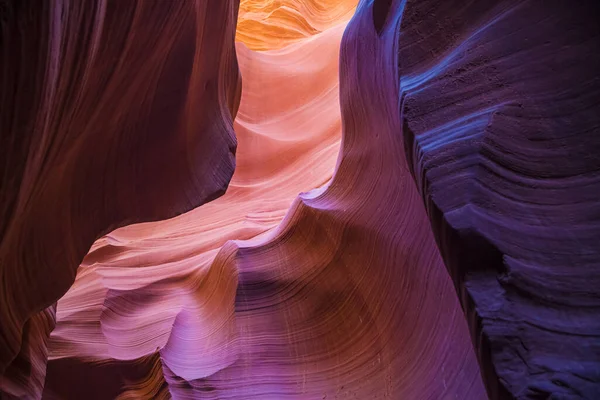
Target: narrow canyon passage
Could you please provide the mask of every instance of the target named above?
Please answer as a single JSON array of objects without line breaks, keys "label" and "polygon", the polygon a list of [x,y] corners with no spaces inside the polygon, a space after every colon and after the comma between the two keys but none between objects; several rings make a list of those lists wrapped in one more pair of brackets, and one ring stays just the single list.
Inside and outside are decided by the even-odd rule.
[{"label": "narrow canyon passage", "polygon": [[[74,391],[72,387],[62,387],[52,377],[80,364],[82,359],[101,361],[142,359],[167,345],[175,317],[189,306],[200,315],[194,323],[204,325],[203,313],[222,313],[228,318],[228,309],[205,310],[201,299],[212,296],[224,296],[219,287],[208,289],[202,284],[218,251],[227,240],[259,239],[279,224],[298,193],[322,186],[331,179],[338,155],[341,137],[341,121],[339,109],[339,47],[342,34],[354,11],[356,1],[341,2],[337,5],[294,3],[272,10],[273,2],[242,2],[238,23],[236,51],[242,79],[242,98],[234,124],[237,140],[236,169],[225,195],[201,207],[170,220],[128,226],[110,233],[96,242],[80,266],[75,283],[57,305],[57,323],[49,343],[49,361],[46,391],[63,397]],[[98,399],[116,393],[118,385],[108,385],[101,379],[96,384]],[[192,350],[196,358],[207,358],[207,349],[200,344]],[[296,20],[306,6],[320,6],[301,21]],[[224,365],[232,363],[236,356],[221,355],[227,360]],[[160,388],[144,388],[151,393],[160,393]],[[205,372],[195,371],[201,375],[209,375],[220,367]],[[237,335],[229,331],[228,340],[235,341]],[[149,358],[148,364],[159,363],[158,359]],[[191,297],[187,303],[178,300],[186,296]]]},{"label": "narrow canyon passage", "polygon": [[[80,266],[75,284],[58,303],[56,327],[50,337],[46,393],[67,397],[75,392],[72,387],[62,387],[58,377],[86,362],[85,375],[100,376],[93,391],[101,398],[155,397],[233,399],[259,399],[384,398],[485,398],[463,318],[422,213],[414,221],[415,191],[409,189],[410,177],[405,169],[406,183],[384,183],[387,178],[398,177],[398,170],[378,171],[379,181],[350,184],[355,194],[340,194],[328,189],[338,159],[342,129],[339,102],[339,49],[342,35],[356,3],[348,1],[335,8],[321,3],[321,15],[294,9],[320,5],[304,1],[260,12],[274,3],[241,3],[236,48],[242,80],[242,98],[234,124],[237,139],[236,170],[224,196],[171,220],[129,226],[116,230],[96,242]],[[398,206],[398,214],[376,223],[384,209],[365,205],[363,195],[384,190],[379,194]],[[104,382],[106,362],[118,364],[134,377],[125,386]],[[378,147],[365,147],[370,131],[358,135],[358,149],[374,160],[385,156]],[[410,231],[415,241],[400,241],[389,234]],[[345,221],[350,212],[369,213],[349,226]],[[341,159],[342,170],[336,180],[349,179]],[[102,364],[94,370],[89,359]]]},{"label": "narrow canyon passage", "polygon": [[525,0],[0,0],[0,399],[417,400],[594,400],[600,398],[600,50],[600,8],[595,0],[572,3]]}]

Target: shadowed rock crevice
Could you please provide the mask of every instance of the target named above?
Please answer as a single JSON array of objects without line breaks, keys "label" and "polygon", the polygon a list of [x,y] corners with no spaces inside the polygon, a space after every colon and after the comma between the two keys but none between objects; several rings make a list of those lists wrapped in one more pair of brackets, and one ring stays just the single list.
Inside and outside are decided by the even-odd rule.
[{"label": "shadowed rock crevice", "polygon": [[394,0],[373,0],[373,4],[372,8],[373,18],[374,27],[379,35],[382,31],[385,23],[388,17],[393,1]]}]

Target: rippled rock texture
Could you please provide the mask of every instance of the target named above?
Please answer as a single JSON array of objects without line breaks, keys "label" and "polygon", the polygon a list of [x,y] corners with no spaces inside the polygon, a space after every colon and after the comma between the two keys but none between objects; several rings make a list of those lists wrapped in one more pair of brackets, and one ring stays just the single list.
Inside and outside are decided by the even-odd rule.
[{"label": "rippled rock texture", "polygon": [[[286,343],[276,344],[288,335],[284,325],[265,338],[264,333],[283,311],[270,311],[266,306],[264,319],[259,312],[241,313],[238,296],[239,268],[226,254],[232,243],[221,249],[231,239],[249,239],[272,232],[283,218],[298,193],[324,184],[331,179],[339,150],[341,135],[338,78],[339,43],[349,17],[332,21],[324,32],[282,47],[278,41],[268,38],[260,42],[262,46],[274,46],[275,50],[257,52],[249,50],[245,43],[237,43],[237,56],[243,80],[242,98],[234,126],[239,144],[236,156],[236,170],[225,196],[193,211],[170,220],[126,227],[115,231],[96,242],[80,267],[75,285],[59,302],[56,327],[51,338],[46,394],[64,398],[81,398],[92,388],[97,398],[134,397],[140,388],[156,397],[195,398],[280,398],[279,386],[294,385],[299,379],[292,369],[282,376],[270,376],[284,368],[278,365],[279,357],[261,349],[263,341],[273,341],[274,351],[287,355]],[[63,380],[65,375],[95,377],[78,390]],[[120,373],[109,374],[105,361],[120,369]],[[156,379],[149,379],[146,372],[137,372],[140,368],[156,372]],[[238,37],[245,33],[243,26],[238,26]],[[288,355],[288,363],[293,364],[297,358]],[[88,360],[102,361],[91,365]]]},{"label": "rippled rock texture", "polygon": [[600,398],[600,53],[599,5],[592,0],[569,4],[563,2],[507,1],[488,2],[468,1],[408,1],[404,5],[397,50],[403,136],[409,165],[426,204],[438,244],[466,312],[484,376],[492,398]]},{"label": "rippled rock texture", "polygon": [[207,2],[177,1],[1,1],[1,136],[0,263],[1,285],[0,310],[0,369],[2,391],[29,398],[38,394],[44,381],[47,335],[54,325],[55,303],[72,286],[78,266],[94,241],[100,236],[129,223],[169,218],[212,200],[224,192],[234,170],[235,137],[232,125],[241,90],[234,46],[237,3],[225,0],[209,6]]},{"label": "rippled rock texture", "polygon": [[[9,351],[1,353],[8,365],[1,387],[9,397],[57,399],[523,399],[594,399],[599,397],[600,194],[600,81],[599,28],[595,2],[476,1],[322,0],[242,0],[240,5],[226,1],[176,2],[117,0],[84,7],[74,2],[47,3],[42,9],[21,1],[3,21],[2,54],[38,54],[40,89],[22,73],[24,62],[3,66],[2,100],[19,112],[2,115],[2,140],[15,148],[2,176],[3,212],[10,217],[2,241],[2,296],[11,300],[1,316]],[[20,320],[8,314],[19,300],[32,303]],[[239,145],[233,172],[231,117]],[[52,296],[22,283],[35,277]],[[15,34],[26,27],[39,30],[31,38]],[[24,325],[15,342],[8,334]],[[26,92],[18,85],[31,85],[39,91]],[[47,33],[48,43],[33,40]],[[6,42],[11,33],[23,40]]]}]

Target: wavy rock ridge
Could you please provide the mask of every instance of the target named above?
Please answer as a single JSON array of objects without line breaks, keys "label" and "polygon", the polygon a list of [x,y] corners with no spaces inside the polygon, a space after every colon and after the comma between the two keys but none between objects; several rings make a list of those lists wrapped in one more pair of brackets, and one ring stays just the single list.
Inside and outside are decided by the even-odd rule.
[{"label": "wavy rock ridge", "polygon": [[[344,15],[329,21],[330,29],[280,48],[278,42],[267,39],[262,44],[276,49],[258,53],[248,49],[245,43],[238,43],[237,50],[240,69],[244,78],[242,99],[235,123],[236,135],[239,143],[236,170],[225,196],[200,208],[170,220],[121,228],[96,242],[80,267],[75,284],[59,302],[56,328],[52,334],[45,397],[75,398],[88,392],[91,384],[98,398],[127,397],[126,381],[139,381],[145,392],[174,397],[203,397],[208,385],[202,382],[238,363],[242,351],[238,312],[233,310],[238,271],[234,265],[214,258],[228,239],[249,239],[270,231],[278,225],[298,192],[320,186],[330,180],[335,166],[341,135],[341,120],[339,112],[338,65],[340,39],[349,16]],[[81,391],[63,383],[64,374],[94,376]],[[139,368],[162,371],[157,379],[140,380]],[[230,397],[241,378],[237,377],[221,389]],[[119,377],[106,373],[106,361],[121,368]],[[248,26],[239,22],[237,33],[249,35]],[[251,393],[242,391],[237,398],[247,398]],[[102,364],[89,366],[89,360],[99,360]],[[262,399],[267,392],[263,389],[255,394]],[[261,374],[251,373],[250,377],[256,381]],[[213,395],[219,398],[225,394],[221,391]],[[250,368],[243,368],[244,374],[250,374]],[[314,165],[307,174],[306,165]],[[160,357],[151,357],[159,349]]]},{"label": "wavy rock ridge", "polygon": [[600,191],[600,100],[599,11],[596,2],[542,4],[534,1],[452,2],[409,1],[389,11],[398,13],[403,8],[398,45],[398,65],[403,135],[409,165],[426,203],[438,244],[467,314],[490,398],[599,398],[600,392],[600,205],[597,195]]},{"label": "wavy rock ridge", "polygon": [[[127,148],[153,142],[175,166],[182,151],[205,155],[225,143],[223,165],[207,164],[191,173],[207,188],[232,167],[231,117],[236,115],[237,166],[225,195],[175,218],[121,227],[96,241],[77,270],[75,282],[57,304],[27,291],[21,296],[36,300],[36,311],[6,331],[22,328],[20,343],[7,341],[20,354],[1,353],[9,363],[0,387],[9,396],[26,398],[171,399],[594,399],[600,396],[600,259],[599,255],[600,131],[600,30],[597,5],[587,0],[572,5],[521,0],[475,1],[387,0],[340,1],[250,0],[240,3],[236,50],[243,81],[240,106],[237,65],[231,46],[237,5],[222,1],[214,11],[203,1],[178,3],[170,8],[159,2],[98,2],[95,15],[66,1],[53,8],[8,8],[17,17],[3,22],[3,38],[25,25],[46,29],[28,18],[72,26],[62,38],[89,19],[101,31],[118,15],[147,27],[113,32],[132,46],[146,36],[188,49],[192,77],[206,83],[177,92],[185,98],[153,95],[143,74],[123,86],[149,90],[149,111],[178,115],[172,129],[207,146],[189,149],[174,133],[155,143],[126,124],[104,143],[112,155],[79,172],[65,155],[65,170],[99,179],[97,207],[116,187],[100,173]],[[188,203],[169,217],[211,199],[181,187],[181,170],[159,175],[168,181],[146,206],[163,213],[186,190]],[[169,65],[185,50],[168,52],[158,45],[134,58],[143,69],[160,60]],[[3,103],[20,105],[4,88],[29,84],[12,64],[2,80]],[[3,261],[12,253],[2,237],[2,284],[17,286],[24,278],[6,280],[14,265]],[[27,197],[5,196],[4,187],[29,187],[17,180],[2,180],[3,212]],[[209,49],[220,49],[226,73],[205,57]],[[13,129],[1,139],[18,150],[19,140],[30,140]],[[41,229],[34,237],[50,249],[57,239]],[[122,118],[147,126],[149,114],[126,113]],[[181,33],[166,39],[149,21],[148,14],[164,29]],[[88,211],[74,226],[71,236],[94,218]],[[18,161],[28,168],[35,158],[16,158],[4,165],[7,171]],[[95,143],[88,125],[78,143]],[[123,199],[117,197],[114,210],[130,212]],[[162,68],[164,80],[184,76]],[[22,126],[2,113],[3,126]],[[138,104],[125,96],[119,111]],[[141,186],[155,170],[140,170]],[[3,326],[11,308],[0,308]],[[191,46],[193,36],[208,47]],[[60,9],[62,18],[44,20]],[[43,208],[25,200],[38,215]],[[112,113],[97,120],[109,124]],[[71,190],[78,199],[83,185]],[[14,230],[16,239],[32,240]]]},{"label": "wavy rock ridge", "polygon": [[0,4],[2,36],[0,89],[1,129],[0,270],[1,278],[0,319],[0,387],[8,394],[29,398],[42,389],[45,360],[44,342],[52,328],[55,303],[73,283],[78,266],[95,239],[118,227],[140,221],[159,220],[185,212],[223,194],[233,172],[236,143],[231,123],[239,102],[239,75],[234,52],[234,35],[237,7],[233,1],[223,1],[209,8],[207,2],[85,1],[36,2],[38,1],[4,1]]},{"label": "wavy rock ridge", "polygon": [[329,29],[343,21],[348,21],[352,17],[358,0],[342,0],[338,1],[322,0],[242,0],[240,4],[239,15],[236,36],[236,40],[243,43],[249,48],[253,50],[267,51],[279,49],[295,42],[307,39]]},{"label": "wavy rock ridge", "polygon": [[[237,169],[226,195],[202,208],[169,221],[124,228],[99,241],[86,258],[74,287],[59,303],[58,322],[52,337],[47,392],[60,393],[60,377],[78,367],[83,357],[114,360],[131,375],[142,358],[158,349],[161,357],[145,360],[162,367],[164,379],[145,380],[147,392],[158,393],[165,384],[173,398],[369,398],[409,398],[450,396],[480,398],[484,396],[477,365],[468,340],[466,326],[436,248],[410,175],[393,150],[399,118],[389,122],[379,114],[354,116],[352,107],[366,109],[366,99],[374,109],[385,109],[398,98],[388,85],[382,98],[362,97],[384,86],[389,78],[370,64],[385,53],[385,44],[362,65],[354,65],[365,78],[361,85],[344,67],[366,48],[353,48],[354,39],[347,39],[351,53],[342,57],[342,82],[349,90],[342,93],[346,112],[344,141],[334,180],[329,183],[339,143],[340,116],[337,111],[337,48],[344,25],[340,25],[275,51],[255,54],[239,44],[238,55],[245,86],[235,128],[240,142]],[[99,377],[93,393],[106,389],[104,369],[85,372]],[[322,188],[303,194],[293,202],[283,222],[277,226],[298,190],[327,184]],[[368,134],[373,126],[380,128],[380,140],[373,142]],[[379,40],[372,28],[360,34],[364,39]],[[358,175],[356,167],[368,167],[368,173]],[[81,299],[88,299],[91,305],[81,310]],[[309,175],[300,168],[315,163]],[[281,97],[281,87],[287,87],[290,95]],[[377,202],[366,202],[369,192]],[[72,393],[72,388],[63,388],[61,394]],[[386,44],[392,43],[394,35],[389,34]]]}]

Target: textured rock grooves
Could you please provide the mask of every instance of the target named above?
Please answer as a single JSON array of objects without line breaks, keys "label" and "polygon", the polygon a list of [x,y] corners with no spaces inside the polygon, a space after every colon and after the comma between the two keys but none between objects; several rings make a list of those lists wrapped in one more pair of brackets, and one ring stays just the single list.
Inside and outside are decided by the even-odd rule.
[{"label": "textured rock grooves", "polygon": [[435,236],[466,311],[490,398],[600,398],[600,156],[600,54],[600,15],[596,1],[582,1],[572,5],[560,2],[510,1],[487,2],[469,1],[407,1],[404,10],[398,43],[398,60],[405,150],[419,190],[424,195]]},{"label": "textured rock grooves", "polygon": [[[591,399],[600,398],[600,109],[600,20],[595,2],[479,1],[321,0],[245,0],[240,5],[234,56],[235,1],[113,1],[88,2],[2,2],[2,55],[1,106],[14,112],[1,114],[2,176],[0,347],[1,388],[7,398],[117,399]],[[238,145],[234,177],[232,116]]]},{"label": "textured rock grooves", "polygon": [[232,123],[241,90],[234,49],[234,39],[237,5],[234,1],[221,1],[208,7],[207,2],[103,1],[22,1],[1,1],[1,140],[0,263],[1,285],[0,310],[0,382],[3,391],[29,398],[42,389],[46,335],[51,329],[55,303],[73,283],[78,266],[95,239],[117,228],[135,222],[166,219],[196,207],[224,193],[234,169],[235,138]]},{"label": "textured rock grooves", "polygon": [[[104,382],[115,377],[105,374],[102,364],[94,370],[86,359],[110,361],[122,368],[122,382],[134,381],[140,360],[159,350],[160,358],[145,359],[161,367],[163,379],[145,380],[145,392],[160,393],[177,398],[251,399],[394,398],[484,397],[476,360],[472,351],[464,319],[431,235],[422,203],[402,158],[402,146],[397,137],[399,121],[397,92],[389,82],[395,57],[386,50],[394,45],[393,29],[380,41],[370,19],[358,19],[365,47],[355,47],[356,38],[346,38],[346,53],[338,57],[337,50],[345,24],[334,20],[322,32],[272,51],[254,53],[238,44],[239,65],[244,79],[242,99],[235,126],[239,141],[236,172],[225,196],[190,213],[168,221],[122,228],[96,243],[84,261],[74,286],[58,304],[57,326],[51,337],[46,394],[64,398],[73,393],[71,387],[61,387],[61,377],[74,372],[85,362],[85,375],[98,377],[86,383],[99,398],[130,394]],[[341,130],[338,99],[337,66],[341,64],[345,137],[335,179],[328,184],[335,166]],[[249,42],[255,49],[270,45],[268,36],[261,43]],[[325,184],[322,188],[296,196],[298,192]]]}]

